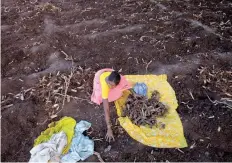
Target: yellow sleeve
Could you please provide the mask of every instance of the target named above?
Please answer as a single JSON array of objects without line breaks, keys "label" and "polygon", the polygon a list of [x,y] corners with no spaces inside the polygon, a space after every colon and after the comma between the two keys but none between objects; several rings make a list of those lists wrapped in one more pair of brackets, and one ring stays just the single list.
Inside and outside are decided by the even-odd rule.
[{"label": "yellow sleeve", "polygon": [[107,84],[105,79],[107,78],[105,77],[108,77],[110,73],[106,72],[104,73],[100,76],[100,80],[102,92],[102,98],[104,99],[108,99],[108,97],[110,89],[108,85],[109,84]]}]

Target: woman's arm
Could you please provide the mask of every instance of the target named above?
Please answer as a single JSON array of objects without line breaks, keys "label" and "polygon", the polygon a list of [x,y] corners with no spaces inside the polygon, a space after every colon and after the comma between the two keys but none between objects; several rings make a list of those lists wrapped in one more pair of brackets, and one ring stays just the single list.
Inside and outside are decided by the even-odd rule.
[{"label": "woman's arm", "polygon": [[107,129],[109,127],[111,127],[110,120],[109,104],[108,99],[103,99],[103,104],[105,115],[105,120],[107,125]]},{"label": "woman's arm", "polygon": [[110,120],[110,119],[109,104],[108,99],[103,99],[103,104],[105,115],[105,119],[107,127],[107,129],[106,140],[110,142],[112,138],[113,142],[114,140],[114,138],[113,133],[111,127],[112,126]]}]

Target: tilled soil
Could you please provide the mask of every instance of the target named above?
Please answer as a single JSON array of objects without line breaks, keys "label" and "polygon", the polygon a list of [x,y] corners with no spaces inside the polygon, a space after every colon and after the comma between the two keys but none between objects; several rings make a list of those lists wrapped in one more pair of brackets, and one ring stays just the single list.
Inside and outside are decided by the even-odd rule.
[{"label": "tilled soil", "polygon": [[[1,76],[2,110],[1,124],[2,130],[1,161],[28,161],[30,156],[29,152],[33,145],[34,140],[47,126],[49,122],[59,119],[63,116],[70,116],[78,120],[86,120],[92,123],[93,131],[90,136],[95,142],[95,150],[100,153],[105,161],[232,161],[232,127],[230,103],[231,96],[232,48],[232,3],[228,0],[223,1],[217,0],[208,1],[204,0],[185,1],[121,0],[85,1],[81,0],[57,1],[40,0],[36,1],[20,0],[3,0],[1,8],[1,30],[2,34],[1,41]],[[75,99],[66,100],[61,111],[54,109],[52,114],[50,113],[44,100],[38,100],[38,96],[25,96],[25,91],[33,89],[39,85],[40,81],[44,76],[55,75],[59,72],[69,76],[72,66],[84,69],[90,68],[93,72],[106,67],[121,70],[123,74],[167,74],[169,82],[173,86],[179,103],[178,112],[183,123],[184,131],[189,147],[180,150],[176,149],[158,149],[145,146],[133,140],[117,123],[115,109],[111,106],[114,134],[117,141],[109,143],[105,142],[104,138],[106,131],[102,106],[97,106],[84,99],[88,98],[91,93],[92,77],[90,73],[72,78],[69,95],[79,97],[79,100]],[[93,155],[88,161],[98,161]],[[71,89],[79,90],[72,94]],[[110,151],[105,150],[111,144]]]}]

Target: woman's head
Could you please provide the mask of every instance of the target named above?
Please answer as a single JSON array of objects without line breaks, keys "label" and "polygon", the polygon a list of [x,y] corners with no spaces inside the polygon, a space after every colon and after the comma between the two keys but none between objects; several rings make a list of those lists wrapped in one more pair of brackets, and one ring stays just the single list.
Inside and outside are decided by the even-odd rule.
[{"label": "woman's head", "polygon": [[111,72],[111,73],[108,77],[108,81],[111,87],[112,85],[112,87],[117,86],[120,82],[121,78],[120,74],[116,71],[115,71]]}]

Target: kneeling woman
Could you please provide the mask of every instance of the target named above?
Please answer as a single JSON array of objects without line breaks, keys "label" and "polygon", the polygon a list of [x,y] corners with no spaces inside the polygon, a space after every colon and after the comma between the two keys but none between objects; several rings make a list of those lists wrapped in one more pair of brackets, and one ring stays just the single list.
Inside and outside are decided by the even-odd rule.
[{"label": "kneeling woman", "polygon": [[107,129],[106,140],[109,141],[114,140],[113,131],[112,133],[110,118],[109,106],[109,102],[112,102],[116,100],[122,96],[124,90],[130,89],[131,87],[129,83],[125,78],[125,77],[119,74],[118,72],[111,69],[102,69],[95,74],[93,86],[93,92],[90,100],[99,105],[102,103],[104,108],[106,124],[107,124]]}]

